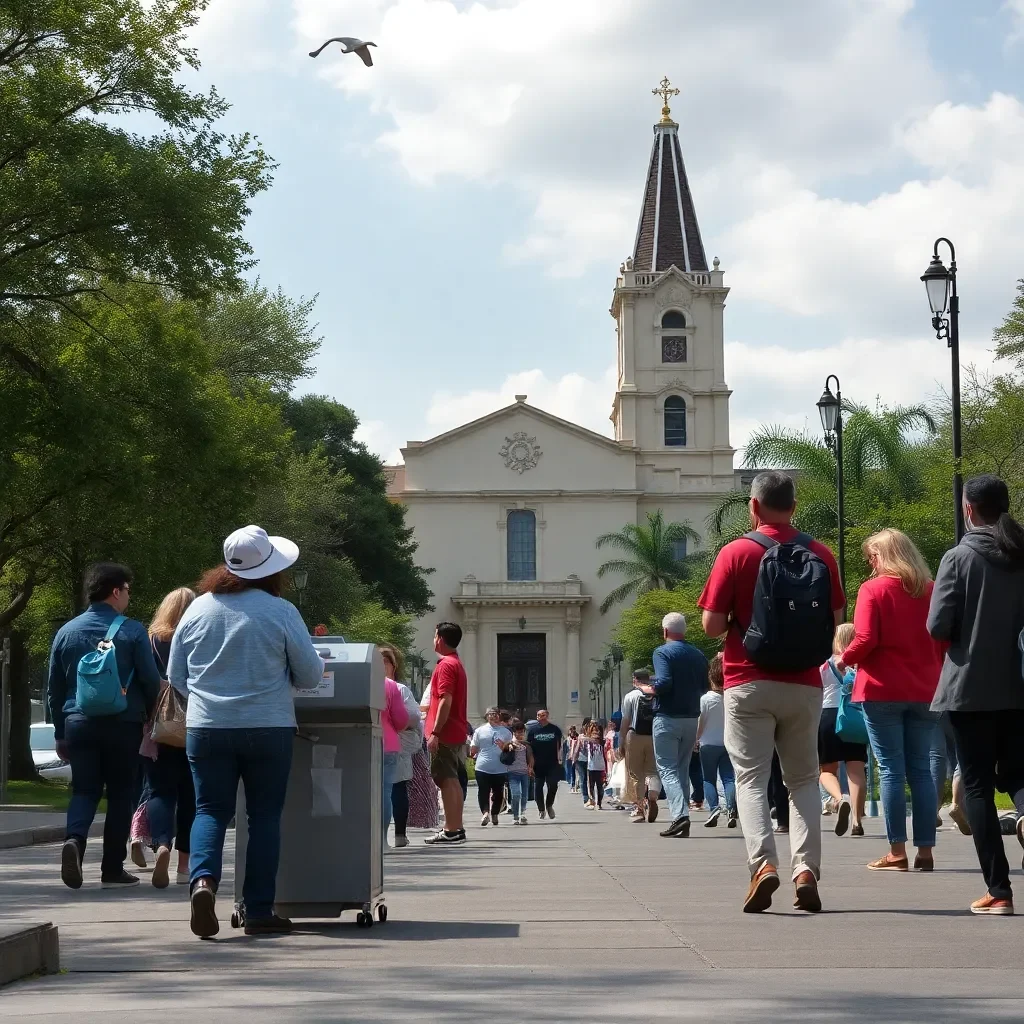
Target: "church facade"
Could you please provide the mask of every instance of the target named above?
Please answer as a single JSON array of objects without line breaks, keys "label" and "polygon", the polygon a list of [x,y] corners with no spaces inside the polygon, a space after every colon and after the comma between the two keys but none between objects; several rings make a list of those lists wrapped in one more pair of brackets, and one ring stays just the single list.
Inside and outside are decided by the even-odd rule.
[{"label": "church facade", "polygon": [[523,394],[510,405],[428,440],[409,442],[402,450],[404,465],[387,467],[390,496],[406,505],[418,545],[417,562],[436,571],[430,576],[436,611],[417,623],[416,646],[429,654],[436,620],[453,619],[465,630],[460,652],[468,674],[470,719],[476,723],[491,703],[528,718],[544,706],[560,724],[577,724],[591,712],[590,679],[604,655],[621,606],[600,613],[602,601],[623,580],[612,573],[599,579],[597,568],[617,553],[595,547],[596,538],[661,510],[667,522],[686,520],[701,534],[707,514],[738,485],[729,438],[729,391],[725,380],[723,315],[728,291],[717,258],[709,267],[668,99],[674,91],[665,80],[658,91],[666,103],[657,123],[632,256],[620,266],[612,297],[618,356],[617,387],[611,398],[612,438],[598,434],[532,406]]}]

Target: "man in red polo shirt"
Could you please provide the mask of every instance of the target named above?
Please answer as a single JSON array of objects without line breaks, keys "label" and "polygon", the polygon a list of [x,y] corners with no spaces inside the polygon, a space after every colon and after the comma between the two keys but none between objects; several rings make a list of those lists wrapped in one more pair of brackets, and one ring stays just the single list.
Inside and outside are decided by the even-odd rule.
[{"label": "man in red polo shirt", "polygon": [[[765,546],[745,536],[726,545],[719,553],[698,604],[703,612],[703,629],[709,637],[727,636],[724,651],[726,746],[736,772],[737,804],[747,848],[751,882],[743,910],[758,913],[770,907],[772,894],[779,887],[778,860],[767,797],[773,754],[777,747],[792,806],[791,830],[792,876],[796,889],[795,907],[811,911],[822,909],[817,890],[821,855],[819,776],[817,734],[822,698],[819,666],[796,672],[769,670],[753,662],[744,645],[744,635],[751,624],[754,594]],[[794,481],[784,473],[772,471],[758,474],[752,483],[749,507],[754,531],[784,545],[801,535],[791,524],[796,502]],[[845,600],[837,565],[831,551],[822,543],[807,539],[806,547],[826,565],[831,582],[830,595],[835,625],[843,620]]]},{"label": "man in red polo shirt", "polygon": [[463,825],[464,798],[458,770],[463,748],[470,730],[467,714],[467,675],[456,650],[462,638],[461,626],[450,622],[442,622],[435,627],[434,648],[440,659],[433,672],[430,684],[430,700],[425,725],[432,777],[440,789],[445,815],[445,828],[424,842],[429,845],[457,845],[465,843],[466,835]]}]

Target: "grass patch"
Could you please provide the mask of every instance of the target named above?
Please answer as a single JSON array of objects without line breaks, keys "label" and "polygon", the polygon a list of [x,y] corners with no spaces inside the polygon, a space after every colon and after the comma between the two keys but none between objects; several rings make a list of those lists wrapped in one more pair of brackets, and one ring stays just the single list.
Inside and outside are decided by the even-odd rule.
[{"label": "grass patch", "polygon": [[[20,780],[13,780],[8,783],[7,792],[7,802],[11,804],[31,805],[50,809],[57,812],[66,811],[71,795],[70,786],[64,782],[45,780],[28,781]],[[98,813],[104,813],[106,809],[106,801],[104,797],[99,804]]]}]

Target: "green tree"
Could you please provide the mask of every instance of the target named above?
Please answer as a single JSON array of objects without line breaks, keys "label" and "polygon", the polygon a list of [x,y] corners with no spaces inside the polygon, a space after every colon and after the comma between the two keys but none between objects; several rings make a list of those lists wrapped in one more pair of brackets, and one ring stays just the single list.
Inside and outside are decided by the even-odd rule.
[{"label": "green tree", "polygon": [[623,552],[627,557],[604,562],[598,569],[599,578],[611,572],[626,576],[625,581],[613,590],[601,605],[601,613],[605,612],[615,603],[658,589],[670,589],[688,576],[687,561],[677,558],[675,545],[680,542],[699,543],[700,537],[687,522],[665,523],[661,509],[647,513],[647,525],[629,523],[617,532],[602,535],[595,541],[598,548],[613,547]]},{"label": "green tree", "polygon": [[687,618],[687,640],[703,651],[709,659],[722,647],[720,641],[707,637],[702,628],[700,612],[696,605],[703,583],[696,580],[680,583],[672,590],[651,590],[639,596],[632,605],[624,609],[613,632],[613,639],[621,647],[625,659],[634,670],[651,666],[654,649],[664,643],[661,621],[668,612],[681,612]]},{"label": "green tree", "polygon": [[394,612],[375,601],[367,601],[344,621],[332,620],[330,630],[344,635],[348,642],[359,643],[387,644],[396,647],[405,654],[411,650],[414,639],[414,630],[410,616]]},{"label": "green tree", "polygon": [[999,358],[1012,359],[1020,364],[1024,363],[1024,277],[1017,282],[1017,293],[1010,311],[1001,325],[994,330],[993,338],[996,343],[996,354]]},{"label": "green tree", "polygon": [[339,515],[344,518],[345,528],[340,534],[341,550],[351,561],[368,592],[388,610],[420,616],[431,609],[431,593],[425,577],[434,570],[420,568],[415,561],[416,544],[411,527],[406,525],[406,507],[389,499],[382,461],[353,437],[359,421],[353,411],[326,396],[307,395],[284,403],[284,415],[295,436],[295,445],[302,452],[322,451],[334,473],[343,475],[345,482],[338,507]]},{"label": "green tree", "polygon": [[[99,305],[84,298],[107,293],[107,284],[144,279],[166,284],[193,298],[237,283],[239,271],[249,266],[251,250],[242,233],[250,199],[268,185],[272,162],[249,136],[226,137],[214,127],[228,106],[216,92],[193,94],[180,82],[183,69],[198,68],[198,59],[184,42],[208,0],[0,0],[0,356],[10,365],[43,372],[32,352],[36,313],[49,317],[59,313],[91,325]],[[147,135],[125,131],[116,116],[138,114],[136,126],[155,120],[161,128]]]}]

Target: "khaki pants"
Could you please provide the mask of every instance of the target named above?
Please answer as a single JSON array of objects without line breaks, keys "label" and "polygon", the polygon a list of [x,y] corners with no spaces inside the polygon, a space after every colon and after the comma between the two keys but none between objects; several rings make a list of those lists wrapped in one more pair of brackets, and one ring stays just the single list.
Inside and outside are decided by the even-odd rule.
[{"label": "khaki pants", "polygon": [[791,803],[790,832],[792,878],[807,869],[820,878],[821,847],[819,777],[817,734],[822,699],[822,689],[800,684],[771,681],[755,681],[725,689],[724,699],[726,715],[725,744],[736,773],[737,805],[748,853],[748,865],[752,877],[766,862],[777,868],[779,864],[767,797],[773,752],[777,748]]},{"label": "khaki pants", "polygon": [[623,796],[624,803],[638,803],[643,802],[647,776],[656,775],[653,736],[641,735],[631,729],[627,734],[625,744],[625,767],[628,782]]}]

